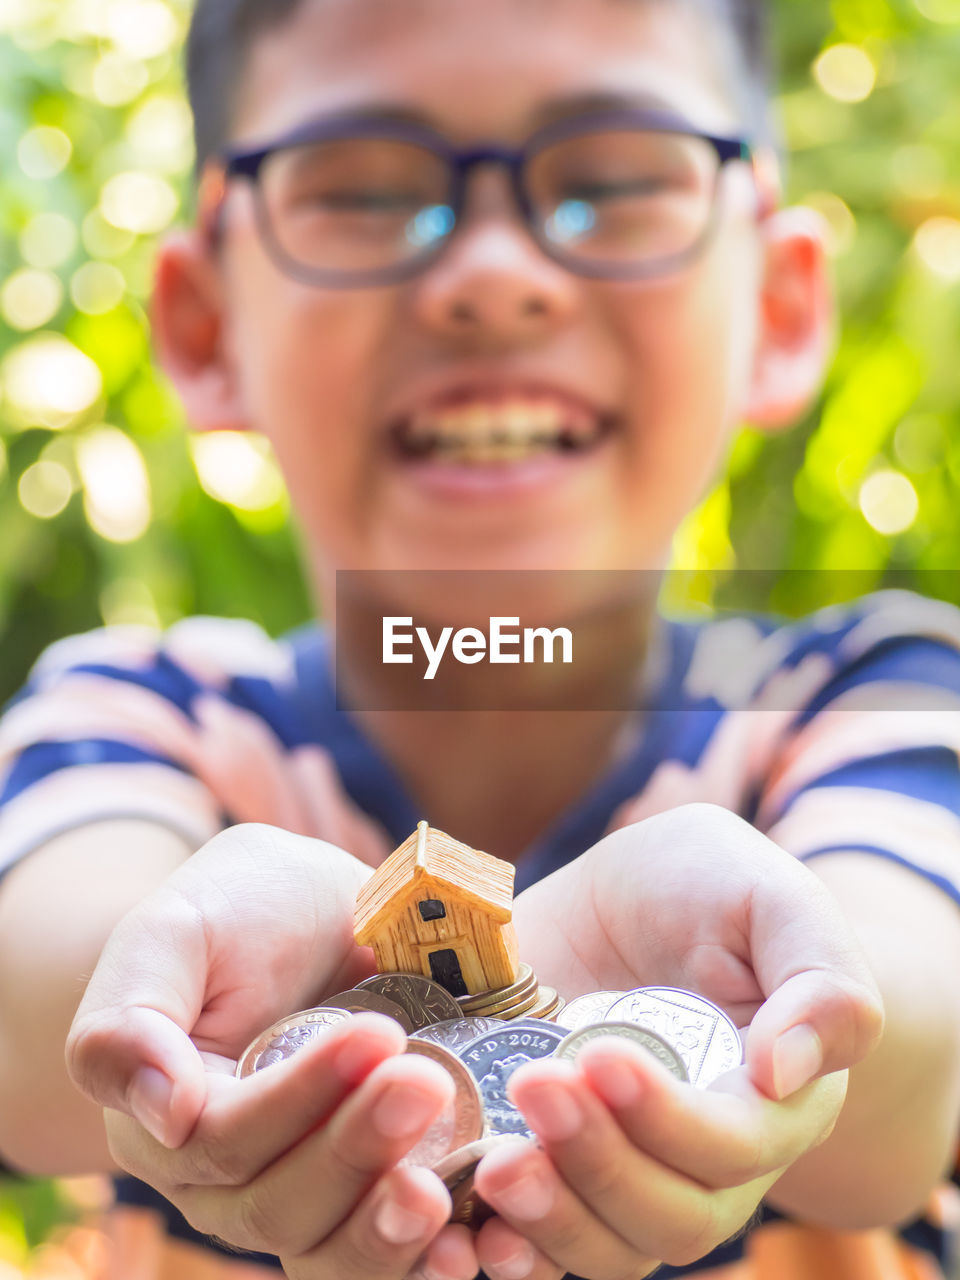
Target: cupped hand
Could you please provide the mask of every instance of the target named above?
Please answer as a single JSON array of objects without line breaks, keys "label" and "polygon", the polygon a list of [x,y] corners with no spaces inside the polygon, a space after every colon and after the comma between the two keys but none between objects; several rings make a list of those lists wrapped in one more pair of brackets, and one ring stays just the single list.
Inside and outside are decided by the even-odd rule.
[{"label": "cupped hand", "polygon": [[510,1080],[510,1093],[540,1142],[510,1144],[486,1156],[476,1172],[476,1188],[498,1213],[481,1228],[476,1246],[481,1265],[493,1280],[554,1280],[568,1271],[597,1280],[647,1276],[663,1262],[678,1266],[691,1264],[737,1233],[750,1218],[762,1197],[790,1164],[830,1135],[844,1098],[847,1073],[840,1071],[804,1087],[785,1101],[771,1101],[752,1085],[744,1068],[731,1072],[704,1090],[679,1081],[641,1047],[609,1037],[590,1041],[573,1063],[549,1059],[524,1065]]},{"label": "cupped hand", "polygon": [[693,803],[611,832],[575,861],[526,890],[515,902],[514,917],[522,954],[541,978],[568,997],[597,989],[628,990],[643,986],[672,986],[697,992],[721,1007],[739,1028],[747,1028],[745,1054],[749,1079],[766,1096],[779,1100],[816,1077],[855,1066],[879,1042],[883,1023],[882,1001],[868,962],[834,896],[810,870],[740,818],[719,806]]},{"label": "cupped hand", "polygon": [[77,1087],[105,1108],[111,1152],[121,1168],[155,1187],[181,1209],[192,1225],[237,1247],[277,1254],[294,1280],[348,1277],[401,1280],[422,1256],[446,1277],[469,1280],[478,1268],[468,1232],[447,1223],[451,1199],[439,1179],[428,1171],[397,1165],[449,1103],[453,1085],[442,1068],[420,1056],[404,1057],[405,1033],[389,1019],[369,1013],[335,1025],[290,1059],[241,1080],[234,1077],[236,1061],[248,1043],[275,1020],[354,984],[373,970],[371,952],[357,948],[351,935],[356,895],[371,870],[335,846],[259,825],[243,825],[220,833],[123,918],[110,937],[78,1010],[67,1041],[67,1066]]},{"label": "cupped hand", "polygon": [[694,990],[722,1007],[746,1034],[745,1062],[702,1089],[678,1081],[651,1055],[628,1043],[602,1037],[585,1046],[574,1064],[552,1060],[529,1063],[512,1076],[509,1091],[540,1143],[510,1145],[486,1156],[477,1169],[476,1187],[498,1213],[481,1228],[476,1247],[481,1264],[494,1280],[553,1280],[568,1270],[595,1280],[649,1275],[664,1261],[680,1266],[704,1256],[746,1224],[762,1197],[792,1163],[830,1136],[846,1097],[847,1071],[874,1048],[883,1030],[882,1000],[866,959],[832,894],[808,869],[727,810],[698,803],[614,831],[574,862],[524,892],[514,906],[521,951],[541,978],[571,997],[583,992],[660,985]]}]

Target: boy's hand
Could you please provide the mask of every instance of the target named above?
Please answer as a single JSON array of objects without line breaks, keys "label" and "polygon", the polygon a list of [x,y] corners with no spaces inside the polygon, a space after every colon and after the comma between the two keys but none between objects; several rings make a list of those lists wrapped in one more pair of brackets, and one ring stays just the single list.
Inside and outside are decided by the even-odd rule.
[{"label": "boy's hand", "polygon": [[405,1035],[390,1019],[368,1013],[337,1025],[289,1060],[240,1081],[233,1076],[236,1060],[250,1041],[280,1016],[320,1003],[323,995],[349,987],[372,970],[370,953],[356,947],[351,933],[356,894],[371,871],[340,849],[266,826],[233,827],[214,838],[123,919],[108,940],[67,1039],[67,1066],[77,1087],[105,1107],[111,1153],[121,1167],[160,1190],[198,1228],[235,1246],[278,1254],[294,1280],[401,1279],[423,1251],[445,1275],[470,1280],[478,1267],[467,1230],[447,1225],[450,1197],[435,1174],[395,1166],[440,1113],[452,1095],[452,1083],[440,1067],[421,1056],[404,1057]]},{"label": "boy's hand", "polygon": [[882,1005],[869,967],[831,894],[807,869],[734,815],[712,806],[694,804],[613,833],[571,864],[521,894],[515,912],[521,952],[542,979],[571,995],[593,990],[665,985],[695,990],[723,1007],[741,1028],[749,1023],[745,1063],[702,1090],[678,1082],[651,1056],[633,1045],[602,1039],[586,1046],[573,1065],[549,1060],[527,1064],[511,1078],[510,1092],[544,1149],[519,1145],[488,1154],[477,1169],[476,1188],[499,1213],[481,1228],[477,1245],[481,1265],[496,1280],[553,1280],[567,1270],[598,1280],[648,1275],[663,1261],[679,1266],[702,1257],[743,1226],[766,1191],[794,1161],[829,1136],[844,1101],[848,1068],[865,1057],[882,1033]]},{"label": "boy's hand", "polygon": [[573,1064],[550,1059],[524,1065],[510,1080],[510,1094],[539,1138],[542,1150],[531,1144],[511,1144],[485,1157],[476,1174],[477,1190],[499,1214],[482,1226],[476,1245],[481,1265],[494,1280],[554,1280],[568,1270],[591,1280],[618,1280],[649,1275],[662,1261],[678,1266],[692,1263],[738,1232],[785,1167],[829,1136],[844,1099],[847,1073],[836,1073],[805,1087],[783,1102],[772,1102],[751,1085],[744,1068],[733,1071],[705,1091],[680,1082],[640,1047],[611,1038],[590,1041]]}]

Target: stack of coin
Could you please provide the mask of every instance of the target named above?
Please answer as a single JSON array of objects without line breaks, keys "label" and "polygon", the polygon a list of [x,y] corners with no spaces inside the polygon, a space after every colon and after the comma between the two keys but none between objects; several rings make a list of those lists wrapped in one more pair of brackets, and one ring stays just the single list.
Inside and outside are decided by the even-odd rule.
[{"label": "stack of coin", "polygon": [[468,995],[456,997],[460,1009],[466,1016],[482,1016],[510,1020],[523,1016],[541,1019],[554,1019],[565,1004],[555,989],[547,986],[541,987],[531,965],[521,962],[517,980],[508,986]]},{"label": "stack of coin", "polygon": [[[702,1089],[742,1062],[742,1045],[737,1028],[722,1010],[697,994],[665,986],[591,993],[564,1003],[551,988],[539,988],[531,967],[523,964],[516,983],[499,991],[458,998],[420,974],[380,974],[325,1000],[323,1005],[280,1019],[253,1041],[238,1061],[236,1074],[242,1078],[293,1055],[327,1028],[363,1010],[374,1010],[395,1018],[408,1034],[407,1051],[431,1057],[446,1069],[455,1083],[455,1099],[404,1159],[404,1163],[432,1168],[446,1183],[453,1199],[453,1220],[477,1227],[491,1212],[473,1191],[473,1174],[483,1154],[506,1139],[536,1139],[508,1097],[507,1084],[514,1071],[527,1062],[548,1055],[573,1061],[585,1043],[608,1034],[626,1038],[650,1052],[680,1080]],[[550,1023],[550,1008],[559,1026]]]}]

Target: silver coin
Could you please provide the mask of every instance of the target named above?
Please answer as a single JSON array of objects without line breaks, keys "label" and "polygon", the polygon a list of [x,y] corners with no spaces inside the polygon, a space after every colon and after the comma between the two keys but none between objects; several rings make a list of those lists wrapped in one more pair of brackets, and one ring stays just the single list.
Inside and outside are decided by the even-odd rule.
[{"label": "silver coin", "polygon": [[457,1017],[438,1022],[414,1032],[410,1038],[427,1040],[445,1047],[456,1053],[482,1035],[492,1030],[499,1029],[503,1024],[500,1020],[488,1017]]},{"label": "silver coin", "polygon": [[478,1087],[471,1073],[456,1055],[443,1045],[409,1037],[406,1052],[425,1056],[440,1064],[453,1079],[456,1092],[453,1100],[400,1162],[431,1168],[450,1153],[482,1138],[486,1130],[483,1103]]},{"label": "silver coin", "polygon": [[374,992],[354,988],[325,998],[324,1005],[343,1009],[350,1013],[357,1013],[369,1011],[379,1012],[397,1021],[408,1034],[415,1029],[408,1013],[396,1002]]},{"label": "silver coin", "polygon": [[358,990],[371,991],[393,1001],[407,1012],[415,1030],[421,1029],[435,1023],[460,1017],[462,1011],[455,998],[444,988],[422,974],[410,973],[379,973],[356,984]]},{"label": "silver coin", "polygon": [[244,1078],[255,1072],[292,1056],[306,1045],[319,1038],[328,1027],[349,1019],[350,1015],[345,1009],[322,1006],[296,1013],[277,1021],[253,1040],[238,1060],[235,1075]]},{"label": "silver coin", "polygon": [[536,1020],[518,1020],[477,1039],[460,1052],[460,1058],[471,1072],[479,1087],[482,1096],[488,1125],[491,1133],[535,1137],[507,1096],[507,1084],[514,1071],[527,1062],[552,1055],[564,1037],[564,1029]]},{"label": "silver coin", "polygon": [[608,1019],[632,1021],[656,1032],[670,1043],[684,1061],[691,1084],[704,1088],[721,1075],[739,1065],[743,1058],[743,1047],[737,1028],[722,1010],[705,998],[689,991],[667,987],[645,987],[626,994],[612,1006],[606,1015]]},{"label": "silver coin", "polygon": [[621,1037],[641,1046],[651,1053],[678,1079],[687,1084],[689,1078],[683,1060],[668,1041],[646,1027],[629,1022],[618,1022],[606,1021],[577,1029],[569,1033],[557,1048],[554,1057],[573,1061],[584,1045],[590,1041],[606,1035]]},{"label": "silver coin", "polygon": [[613,1003],[627,993],[620,991],[600,991],[582,995],[571,1000],[555,1018],[556,1023],[565,1027],[572,1031],[597,1022],[603,1019]]}]

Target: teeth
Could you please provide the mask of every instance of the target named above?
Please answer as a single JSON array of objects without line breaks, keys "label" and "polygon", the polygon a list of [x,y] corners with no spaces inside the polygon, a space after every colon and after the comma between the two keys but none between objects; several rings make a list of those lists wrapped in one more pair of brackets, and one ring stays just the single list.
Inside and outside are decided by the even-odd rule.
[{"label": "teeth", "polygon": [[534,454],[581,447],[600,435],[601,427],[592,417],[561,406],[554,402],[515,398],[495,404],[476,402],[436,413],[422,412],[414,417],[406,434],[406,440],[413,451],[422,454],[436,451],[453,460],[475,464],[512,461]]}]

